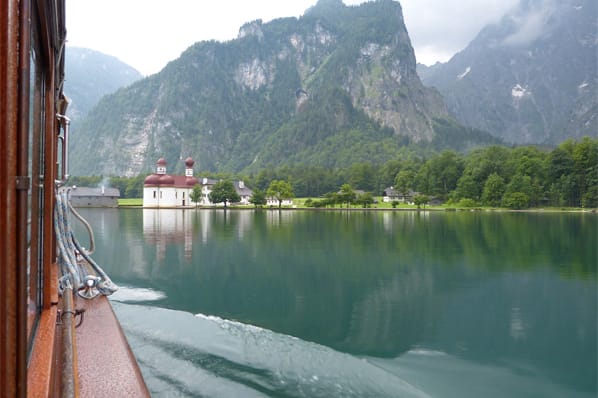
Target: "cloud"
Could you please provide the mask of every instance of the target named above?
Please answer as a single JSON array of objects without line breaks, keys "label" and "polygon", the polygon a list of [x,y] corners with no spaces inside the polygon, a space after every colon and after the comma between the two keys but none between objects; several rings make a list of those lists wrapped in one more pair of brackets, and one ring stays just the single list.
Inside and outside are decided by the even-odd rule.
[{"label": "cloud", "polygon": [[[307,9],[316,4],[317,0],[255,0],[251,1],[237,0],[67,0],[67,25],[69,45],[90,48],[116,57],[134,67],[146,75],[159,71],[167,62],[176,58],[189,46],[199,41],[212,39],[222,41],[235,38],[239,29],[244,23],[261,18],[265,23],[274,18],[302,15]],[[496,22],[520,0],[400,0],[404,13],[404,17],[418,61],[428,64],[446,60],[466,46],[486,24]],[[365,0],[343,0],[346,5],[360,4]]]},{"label": "cloud", "polygon": [[401,0],[405,22],[416,52],[416,57],[418,62],[430,65],[438,61],[447,61],[453,55],[467,46],[486,25],[496,23],[509,11],[515,8],[520,0]]},{"label": "cloud", "polygon": [[547,22],[550,17],[556,10],[556,3],[552,0],[542,0],[536,1],[524,2],[517,12],[509,16],[511,22],[513,26],[514,32],[510,34],[503,40],[503,44],[509,46],[524,46],[534,41],[542,35],[547,30]]}]

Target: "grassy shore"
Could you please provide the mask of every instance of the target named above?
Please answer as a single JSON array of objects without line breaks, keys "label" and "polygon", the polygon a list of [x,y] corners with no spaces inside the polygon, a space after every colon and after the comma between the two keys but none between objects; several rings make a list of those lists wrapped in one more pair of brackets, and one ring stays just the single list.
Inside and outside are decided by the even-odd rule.
[{"label": "grassy shore", "polygon": [[119,207],[141,207],[143,204],[143,199],[141,198],[120,198],[122,199],[118,199],[118,203]]},{"label": "grassy shore", "polygon": [[[447,211],[514,211],[511,209],[496,207],[462,207],[444,204],[435,206],[426,205],[422,210]],[[397,204],[394,208],[391,203],[383,202],[381,197],[375,199],[379,202],[372,205],[367,209],[384,210],[418,210],[417,206],[401,203]],[[524,209],[521,211],[570,212],[596,212],[596,209],[571,208],[565,207],[543,207],[541,208],[534,208]],[[130,207],[142,207],[143,202],[143,198],[125,198],[118,200],[119,207],[127,208]],[[305,206],[305,202],[310,198],[294,198],[292,207],[287,207],[283,206],[283,209],[313,209],[315,208]],[[253,205],[247,206],[232,206],[229,208],[240,209],[253,209]],[[322,209],[347,209],[346,205],[340,206],[338,205],[333,208],[319,208]],[[352,205],[348,209],[364,209],[359,205]],[[263,207],[267,209],[272,207]]]}]

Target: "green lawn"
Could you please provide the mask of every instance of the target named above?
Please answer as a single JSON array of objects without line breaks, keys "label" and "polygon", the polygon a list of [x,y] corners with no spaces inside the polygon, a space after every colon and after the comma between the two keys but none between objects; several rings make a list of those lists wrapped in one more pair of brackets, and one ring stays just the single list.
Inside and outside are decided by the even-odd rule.
[{"label": "green lawn", "polygon": [[118,199],[118,205],[121,206],[139,206],[139,207],[143,205],[143,199],[141,198],[120,198],[122,199]]}]

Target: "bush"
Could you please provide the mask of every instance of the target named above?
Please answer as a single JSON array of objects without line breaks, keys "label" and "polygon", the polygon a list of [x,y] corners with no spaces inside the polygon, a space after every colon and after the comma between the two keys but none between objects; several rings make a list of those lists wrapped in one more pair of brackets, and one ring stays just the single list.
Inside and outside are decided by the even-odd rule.
[{"label": "bush", "polygon": [[529,207],[529,197],[525,193],[519,192],[511,192],[513,193],[508,193],[503,196],[503,206],[508,208],[515,209],[521,209]]},{"label": "bush", "polygon": [[467,208],[473,208],[477,206],[477,204],[475,200],[468,198],[463,198],[456,204],[460,207]]}]

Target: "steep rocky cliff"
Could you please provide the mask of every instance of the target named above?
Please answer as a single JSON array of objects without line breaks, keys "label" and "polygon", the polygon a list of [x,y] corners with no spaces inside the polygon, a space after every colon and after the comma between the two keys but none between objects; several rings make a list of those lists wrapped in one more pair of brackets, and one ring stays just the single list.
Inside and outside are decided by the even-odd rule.
[{"label": "steep rocky cliff", "polygon": [[598,81],[597,66],[598,40],[596,35],[598,19],[596,0],[522,0],[517,8],[503,18],[499,24],[485,27],[463,52],[456,54],[447,64],[438,64],[430,68],[420,67],[420,76],[426,85],[436,87],[444,97],[451,113],[461,122],[469,126],[485,130],[496,136],[513,143],[557,144],[567,138],[578,138],[585,135],[596,136],[598,132]]},{"label": "steep rocky cliff", "polygon": [[462,148],[489,139],[483,133],[462,128],[448,118],[448,113],[438,92],[423,86],[416,72],[415,59],[398,1],[382,0],[348,8],[339,0],[322,0],[299,18],[284,18],[265,23],[259,20],[250,22],[240,28],[238,38],[224,43],[212,41],[196,43],[161,71],[103,99],[84,121],[79,135],[73,138],[72,152],[73,174],[99,174],[131,175],[152,170],[156,158],[165,157],[175,170],[182,167],[180,160],[193,155],[198,169],[218,171],[250,171],[289,163],[304,163],[329,167],[345,167],[357,161],[384,161],[395,156],[401,146],[411,143],[429,143],[439,139]]}]

